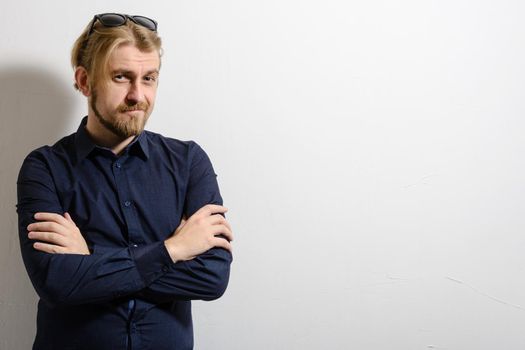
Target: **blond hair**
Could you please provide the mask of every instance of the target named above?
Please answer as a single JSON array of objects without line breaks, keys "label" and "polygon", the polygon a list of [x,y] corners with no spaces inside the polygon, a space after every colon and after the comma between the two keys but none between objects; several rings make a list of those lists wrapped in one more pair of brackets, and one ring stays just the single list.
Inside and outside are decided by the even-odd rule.
[{"label": "blond hair", "polygon": [[[89,32],[92,22],[90,22],[75,42],[71,54],[71,63],[74,70],[80,66],[85,68],[90,78],[90,87],[92,88],[100,82],[106,82],[110,79],[107,71],[109,59],[114,50],[123,45],[129,44],[133,45],[141,51],[146,52],[157,51],[160,57],[162,53],[161,44],[161,40],[157,33],[135,23],[128,19],[125,24],[117,27],[106,27],[97,21],[94,26],[91,35]],[[77,90],[80,89],[76,83],[74,85]]]}]

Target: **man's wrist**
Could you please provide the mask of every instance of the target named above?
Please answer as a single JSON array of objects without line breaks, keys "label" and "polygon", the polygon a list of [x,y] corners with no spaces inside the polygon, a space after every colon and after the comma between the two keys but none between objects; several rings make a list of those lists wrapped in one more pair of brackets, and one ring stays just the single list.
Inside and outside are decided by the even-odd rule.
[{"label": "man's wrist", "polygon": [[170,257],[173,262],[174,263],[178,262],[180,259],[176,246],[173,243],[173,242],[168,239],[169,240],[164,241],[164,244],[168,253]]}]

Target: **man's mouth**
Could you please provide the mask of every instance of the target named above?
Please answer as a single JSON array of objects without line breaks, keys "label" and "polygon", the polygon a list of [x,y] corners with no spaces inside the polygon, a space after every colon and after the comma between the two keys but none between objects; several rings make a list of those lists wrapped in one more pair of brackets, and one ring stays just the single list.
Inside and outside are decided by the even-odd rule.
[{"label": "man's mouth", "polygon": [[145,110],[143,109],[137,108],[139,109],[122,109],[120,112],[124,114],[127,114],[133,116],[137,115],[141,112],[145,112]]},{"label": "man's mouth", "polygon": [[121,113],[126,113],[131,112],[131,113],[140,111],[144,112],[148,109],[148,105],[145,103],[138,103],[134,105],[123,105],[119,106],[118,111]]}]

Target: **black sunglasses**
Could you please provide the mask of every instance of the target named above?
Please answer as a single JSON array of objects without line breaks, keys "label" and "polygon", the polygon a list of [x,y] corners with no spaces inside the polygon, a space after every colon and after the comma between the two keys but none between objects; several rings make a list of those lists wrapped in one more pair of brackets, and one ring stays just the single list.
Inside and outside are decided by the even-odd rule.
[{"label": "black sunglasses", "polygon": [[116,27],[120,26],[125,25],[128,19],[135,23],[148,29],[155,32],[157,31],[157,22],[154,20],[147,17],[141,16],[131,16],[126,14],[110,13],[96,14],[93,19],[88,34],[88,38],[94,30],[94,26],[97,20],[105,27]]}]

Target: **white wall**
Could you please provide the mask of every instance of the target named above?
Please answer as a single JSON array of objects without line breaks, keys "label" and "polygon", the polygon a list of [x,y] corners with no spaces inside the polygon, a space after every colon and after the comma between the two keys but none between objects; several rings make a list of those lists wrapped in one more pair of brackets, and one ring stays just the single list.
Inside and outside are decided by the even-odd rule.
[{"label": "white wall", "polygon": [[72,42],[95,13],[115,11],[156,17],[165,48],[157,106],[148,126],[151,130],[182,139],[194,139],[206,149],[214,163],[236,238],[230,287],[224,297],[212,303],[194,303],[196,349],[477,349],[525,349],[525,236],[525,140],[524,3],[520,1],[414,0],[388,1],[174,1],[170,2],[112,1],[113,7],[105,6],[106,1],[29,2],[20,0],[3,3],[0,15],[0,219],[2,223],[0,254],[0,349],[29,349],[35,329],[36,298],[21,262],[16,225],[16,176],[23,157],[32,149],[75,130],[86,109],[84,99],[73,91],[69,54]]}]

